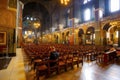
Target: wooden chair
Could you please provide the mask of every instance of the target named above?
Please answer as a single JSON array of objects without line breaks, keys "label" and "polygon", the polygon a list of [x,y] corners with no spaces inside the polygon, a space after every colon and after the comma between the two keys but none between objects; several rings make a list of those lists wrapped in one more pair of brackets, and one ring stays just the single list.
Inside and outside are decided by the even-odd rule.
[{"label": "wooden chair", "polygon": [[40,75],[41,76],[44,76],[44,74],[47,78],[48,72],[48,65],[47,67],[48,62],[47,61],[43,61],[39,63],[40,64],[36,66],[36,76],[37,80],[39,80]]},{"label": "wooden chair", "polygon": [[96,62],[99,63],[103,62],[104,57],[104,53],[98,52],[97,51]]},{"label": "wooden chair", "polygon": [[57,72],[55,73],[58,74],[58,65],[59,67],[58,59],[54,60],[48,60],[48,78],[53,72]]},{"label": "wooden chair", "polygon": [[79,55],[76,51],[74,54],[73,52],[73,64],[78,66],[76,67],[79,67]]},{"label": "wooden chair", "polygon": [[35,59],[33,62],[33,67],[35,71],[36,66],[37,66],[43,61],[40,59]]},{"label": "wooden chair", "polygon": [[81,63],[83,66],[83,54],[81,53],[80,52],[78,57],[79,63]]},{"label": "wooden chair", "polygon": [[120,50],[117,50],[116,52],[117,56],[116,54],[116,60],[119,60],[120,56]]},{"label": "wooden chair", "polygon": [[62,70],[66,71],[66,63],[63,57],[61,55],[59,58],[58,65],[59,63],[58,68],[58,72],[59,74]]},{"label": "wooden chair", "polygon": [[73,68],[73,54],[71,53],[69,54],[68,55],[66,59],[66,68],[67,70],[70,66],[72,70]]}]

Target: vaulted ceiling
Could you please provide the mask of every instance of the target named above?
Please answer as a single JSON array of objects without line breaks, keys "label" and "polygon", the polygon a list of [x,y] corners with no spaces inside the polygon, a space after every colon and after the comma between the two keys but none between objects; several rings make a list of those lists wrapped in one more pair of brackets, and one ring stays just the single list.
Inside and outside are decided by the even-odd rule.
[{"label": "vaulted ceiling", "polygon": [[[39,18],[41,25],[40,31],[41,29],[41,31],[45,31],[47,29],[51,27],[50,24],[50,16],[54,8],[55,6],[56,8],[56,4],[57,4],[59,0],[19,0],[24,4],[23,15],[23,23],[26,19],[26,17],[34,17]],[[23,26],[23,29],[29,29],[29,26],[25,27],[27,26]]]}]

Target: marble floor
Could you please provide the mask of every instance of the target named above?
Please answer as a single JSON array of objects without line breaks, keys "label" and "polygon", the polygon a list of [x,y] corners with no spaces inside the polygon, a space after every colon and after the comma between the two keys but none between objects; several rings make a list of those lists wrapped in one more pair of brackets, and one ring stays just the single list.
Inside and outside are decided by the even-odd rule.
[{"label": "marble floor", "polygon": [[[74,69],[70,70],[69,70],[66,72],[61,73],[58,75],[54,75],[48,78],[43,77],[45,76],[40,77],[40,80],[120,80],[120,61],[117,63],[111,63],[107,65],[96,64],[96,62],[84,62],[83,66],[81,66],[81,63],[79,68],[76,67],[78,66],[74,66]],[[0,80],[36,80],[35,76],[35,72],[32,68],[32,66],[33,65],[29,64],[29,60],[22,49],[19,48],[15,51],[17,51],[17,55],[16,57],[12,57],[12,59],[7,69],[1,70],[0,71]]]},{"label": "marble floor", "polygon": [[7,68],[7,69],[0,70],[0,80],[26,80],[26,76],[24,66],[23,56],[22,51],[19,47],[16,51],[16,57],[12,57],[12,58]]}]

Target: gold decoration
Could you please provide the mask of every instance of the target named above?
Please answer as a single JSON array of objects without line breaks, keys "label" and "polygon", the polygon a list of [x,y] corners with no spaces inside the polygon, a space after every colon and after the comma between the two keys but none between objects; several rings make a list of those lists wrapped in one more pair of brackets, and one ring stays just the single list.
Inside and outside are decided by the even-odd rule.
[{"label": "gold decoration", "polygon": [[17,8],[17,0],[9,0],[8,4],[8,8],[12,10],[16,10]]},{"label": "gold decoration", "polygon": [[61,4],[67,5],[70,1],[71,0],[60,0]]}]

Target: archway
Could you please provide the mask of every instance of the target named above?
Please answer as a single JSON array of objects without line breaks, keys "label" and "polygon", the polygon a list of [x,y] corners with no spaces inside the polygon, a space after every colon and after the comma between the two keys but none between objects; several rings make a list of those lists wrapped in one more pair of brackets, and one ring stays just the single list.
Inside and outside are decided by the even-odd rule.
[{"label": "archway", "polygon": [[103,28],[104,33],[103,40],[103,44],[106,45],[113,45],[118,46],[118,31],[119,33],[118,26],[118,22],[108,22],[110,23],[106,23]]},{"label": "archway", "polygon": [[59,36],[56,34],[54,34],[55,43],[59,43]]},{"label": "archway", "polygon": [[65,44],[65,33],[63,31],[62,36],[62,43]]},{"label": "archway", "polygon": [[[43,33],[45,32],[47,28],[50,28],[50,24],[49,26],[50,22],[50,16],[49,12],[46,8],[45,6],[38,2],[34,1],[30,2],[29,2],[24,5],[23,13],[22,17],[23,15],[23,26],[22,31],[24,34],[24,32],[29,30],[27,29],[32,29],[32,30],[35,34],[32,35],[36,36],[36,41],[38,37],[38,40],[41,36],[42,38]],[[34,25],[33,25],[34,23],[38,23],[41,25],[37,28],[36,29]]]},{"label": "archway", "polygon": [[69,44],[69,36],[70,34],[68,30],[66,33],[66,38],[65,43],[68,44]]},{"label": "archway", "polygon": [[106,23],[103,28],[103,45],[107,45],[109,40],[108,41],[108,37],[107,39],[109,32],[108,34],[108,30],[110,27],[111,26],[110,23]]},{"label": "archway", "polygon": [[95,40],[95,31],[94,27],[88,27],[87,31],[86,32],[86,44],[94,44]]},{"label": "archway", "polygon": [[78,37],[79,45],[83,44],[83,35],[84,33],[83,29],[79,29],[78,33]]}]

